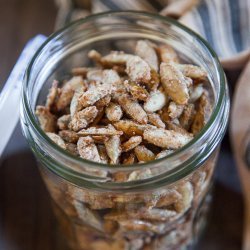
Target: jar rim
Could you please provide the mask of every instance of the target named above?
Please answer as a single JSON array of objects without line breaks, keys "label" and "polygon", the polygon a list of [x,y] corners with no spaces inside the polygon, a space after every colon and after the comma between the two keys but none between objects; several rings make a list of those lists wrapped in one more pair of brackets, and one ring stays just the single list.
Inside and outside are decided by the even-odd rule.
[{"label": "jar rim", "polygon": [[[167,156],[156,160],[140,164],[133,164],[126,166],[126,170],[130,171],[149,167],[153,164],[162,162],[175,157],[181,153],[186,152],[194,145],[202,140],[207,133],[210,127],[214,124],[223,104],[224,95],[226,91],[226,81],[224,72],[216,54],[207,42],[201,36],[172,18],[161,16],[157,14],[149,13],[141,11],[110,11],[97,14],[94,14],[70,23],[63,28],[50,35],[46,41],[45,41],[32,58],[26,70],[25,75],[23,89],[23,104],[32,128],[39,135],[42,140],[59,154],[64,156],[76,163],[81,164],[87,164],[97,169],[108,170],[116,170],[124,171],[124,166],[117,164],[112,165],[94,162],[73,155],[52,142],[37,122],[27,95],[27,91],[29,83],[29,79],[32,69],[34,63],[47,44],[69,29],[71,29],[79,25],[96,20],[99,18],[112,17],[119,17],[119,15],[138,15],[138,17],[147,17],[159,20],[166,24],[170,24],[179,28],[195,38],[207,49],[211,57],[215,61],[215,66],[218,71],[219,93],[213,108],[213,111],[208,121],[199,133],[188,143]],[[80,175],[82,173],[75,172]]]}]

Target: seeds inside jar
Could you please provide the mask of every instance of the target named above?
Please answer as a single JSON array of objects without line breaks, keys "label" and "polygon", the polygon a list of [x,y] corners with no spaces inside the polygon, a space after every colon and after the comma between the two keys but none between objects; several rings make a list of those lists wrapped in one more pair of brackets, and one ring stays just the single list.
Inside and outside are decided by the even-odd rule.
[{"label": "seeds inside jar", "polygon": [[[126,165],[150,161],[158,158],[159,152],[171,152],[182,147],[191,140],[206,125],[211,113],[211,99],[205,85],[208,81],[206,71],[197,65],[183,63],[173,48],[163,45],[157,45],[145,40],[139,40],[135,47],[135,54],[127,54],[122,51],[114,51],[107,55],[102,56],[99,52],[93,50],[89,52],[89,58],[96,63],[96,67],[79,67],[71,69],[72,77],[61,86],[59,81],[55,80],[48,94],[45,106],[36,106],[36,114],[41,127],[48,134],[50,139],[59,146],[72,153],[74,147],[74,154],[82,158],[98,162],[104,162],[108,164],[122,164]],[[103,161],[103,152],[107,153]],[[72,147],[65,147],[69,142]]]}]

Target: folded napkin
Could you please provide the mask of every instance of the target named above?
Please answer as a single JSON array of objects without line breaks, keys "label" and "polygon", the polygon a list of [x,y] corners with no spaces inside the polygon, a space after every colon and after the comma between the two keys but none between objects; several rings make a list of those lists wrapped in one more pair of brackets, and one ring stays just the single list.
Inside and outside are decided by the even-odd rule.
[{"label": "folded napkin", "polygon": [[223,66],[227,69],[231,69],[242,68],[247,61],[250,55],[250,0],[136,0],[94,0],[90,1],[82,0],[56,0],[60,9],[57,21],[56,27],[62,27],[66,23],[93,13],[97,13],[110,10],[136,10],[159,13],[165,16],[170,16],[175,18],[198,33],[209,42],[218,55]]},{"label": "folded napkin", "polygon": [[22,86],[24,74],[28,64],[35,53],[42,44],[47,38],[43,35],[37,35],[29,41],[25,46],[5,84],[0,94],[0,121],[2,121],[1,125],[0,136],[0,161],[3,152],[14,130],[19,119],[19,115],[20,111],[18,107],[20,106]]}]

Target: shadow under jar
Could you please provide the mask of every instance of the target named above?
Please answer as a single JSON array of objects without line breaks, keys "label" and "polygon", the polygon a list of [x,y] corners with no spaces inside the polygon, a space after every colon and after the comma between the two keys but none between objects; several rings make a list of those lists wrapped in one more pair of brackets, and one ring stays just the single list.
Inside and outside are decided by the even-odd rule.
[{"label": "shadow under jar", "polygon": [[[212,179],[220,142],[225,132],[228,119],[229,107],[229,100],[226,80],[222,69],[215,54],[203,39],[188,29],[171,19],[152,14],[137,12],[111,12],[91,16],[71,24],[50,37],[34,56],[25,74],[21,110],[21,118],[23,131],[40,165],[40,171],[52,198],[56,215],[65,234],[70,247],[77,250],[146,249],[185,249],[194,245],[205,222],[205,217],[209,204]],[[123,50],[129,53],[138,39],[147,39],[159,44],[169,44],[178,52],[183,61],[201,66],[208,72],[209,84],[208,88],[213,100],[212,104],[213,108],[211,116],[208,122],[195,138],[182,148],[163,158],[147,163],[126,166],[116,165],[107,165],[88,161],[72,155],[51,142],[39,126],[34,111],[37,104],[44,103],[53,79],[63,80],[69,78],[68,74],[73,67],[86,66],[92,66],[87,56],[88,50],[95,49],[106,55],[111,50]],[[116,175],[128,175],[134,172],[138,178],[131,181],[117,182],[112,177]]]}]

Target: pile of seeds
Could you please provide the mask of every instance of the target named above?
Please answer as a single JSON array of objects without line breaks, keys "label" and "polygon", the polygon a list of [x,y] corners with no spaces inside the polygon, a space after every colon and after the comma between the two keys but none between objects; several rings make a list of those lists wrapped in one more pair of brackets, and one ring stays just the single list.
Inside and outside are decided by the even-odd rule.
[{"label": "pile of seeds", "polygon": [[84,159],[107,164],[130,164],[148,162],[165,156],[189,142],[203,127],[209,119],[211,112],[211,102],[208,91],[203,87],[208,81],[206,72],[200,67],[190,64],[181,64],[176,52],[168,45],[157,45],[145,40],[139,40],[136,45],[134,54],[127,54],[122,51],[114,51],[104,56],[92,49],[87,56],[95,62],[96,67],[81,67],[72,69],[72,78],[61,86],[57,80],[53,82],[48,94],[45,106],[36,106],[36,114],[41,127],[51,140],[64,149]]}]

